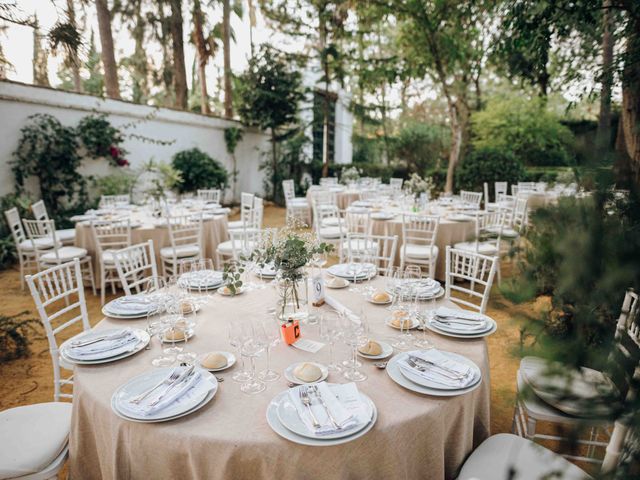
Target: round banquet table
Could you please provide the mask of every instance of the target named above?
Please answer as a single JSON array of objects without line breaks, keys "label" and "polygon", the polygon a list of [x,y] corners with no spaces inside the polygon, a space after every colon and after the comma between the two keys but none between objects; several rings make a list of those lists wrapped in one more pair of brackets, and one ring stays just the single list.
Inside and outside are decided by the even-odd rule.
[{"label": "round banquet table", "polygon": [[[439,251],[436,263],[435,274],[436,279],[444,280],[446,272],[446,246],[453,246],[457,243],[469,240],[475,235],[475,220],[455,221],[441,217],[438,227],[435,243]],[[374,235],[398,235],[398,243],[396,253],[395,265],[400,265],[400,249],[403,243],[402,224],[402,215],[400,214],[389,220],[378,220],[372,219],[372,230]]]},{"label": "round banquet table", "polygon": [[[157,339],[152,340],[152,348],[112,364],[75,367],[73,412],[70,439],[70,478],[75,479],[245,479],[335,479],[454,478],[467,455],[489,435],[489,399],[490,385],[487,348],[484,339],[460,340],[428,333],[436,348],[466,355],[481,368],[483,376],[480,387],[464,395],[451,397],[427,396],[411,392],[393,382],[384,370],[377,370],[369,360],[363,360],[363,370],[369,377],[357,387],[372,399],[378,410],[378,419],[373,429],[361,438],[338,446],[314,447],[292,443],[273,432],[266,421],[266,408],[275,395],[288,388],[285,378],[267,384],[267,390],[253,397],[244,394],[230,376],[237,367],[215,374],[224,378],[213,400],[201,409],[185,417],[164,423],[146,424],[123,420],[112,412],[110,402],[113,392],[132,377],[153,368],[150,362],[160,351]],[[227,321],[241,322],[261,316],[276,300],[275,290],[270,286],[234,297],[216,296],[201,310],[195,335],[187,347],[199,353],[215,350],[231,350],[227,342]],[[291,363],[307,360],[327,363],[328,346],[313,355],[279,343],[271,353],[272,368],[281,373]],[[383,324],[388,312],[385,307],[365,303],[373,338],[386,339],[398,332]],[[353,311],[359,312],[362,296],[345,290],[330,290],[331,296]],[[125,320],[105,319],[95,328],[120,327],[145,327],[145,320]],[[302,336],[317,339],[317,326],[302,325]],[[331,373],[327,381],[345,383],[341,375]],[[372,280],[378,289],[384,286],[383,277]],[[438,304],[451,306],[450,302],[439,299]],[[258,361],[259,368],[264,365],[264,355]]]},{"label": "round banquet table", "polygon": [[[359,190],[349,190],[345,188],[339,191],[335,191],[336,197],[336,204],[339,210],[343,210],[347,208],[354,202],[360,199],[361,193]],[[312,193],[319,190],[319,187],[315,186],[311,186],[307,191],[307,199],[310,207],[313,207],[312,200]]]},{"label": "round banquet table", "polygon": [[[160,275],[162,262],[160,255],[160,249],[171,245],[168,230],[165,219],[154,218],[142,211],[133,211],[131,215],[132,231],[131,236],[132,246],[152,239],[159,273]],[[229,239],[227,214],[206,216],[203,222],[203,234],[204,258],[215,258],[215,252],[218,245]],[[76,234],[75,239],[76,246],[87,249],[88,253],[92,256],[96,286],[100,287],[99,268],[99,259],[97,253],[97,246],[89,222],[83,221],[76,224],[75,230]]]}]

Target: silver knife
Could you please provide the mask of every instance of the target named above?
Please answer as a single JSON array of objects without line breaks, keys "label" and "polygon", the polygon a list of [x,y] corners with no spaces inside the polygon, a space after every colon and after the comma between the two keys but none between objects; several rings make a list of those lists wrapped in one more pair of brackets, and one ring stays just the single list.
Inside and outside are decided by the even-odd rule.
[{"label": "silver knife", "polygon": [[167,394],[169,392],[176,386],[182,383],[190,377],[194,371],[194,365],[189,366],[180,376],[176,381],[169,385],[167,389],[157,398],[148,405],[151,407],[157,405]]}]

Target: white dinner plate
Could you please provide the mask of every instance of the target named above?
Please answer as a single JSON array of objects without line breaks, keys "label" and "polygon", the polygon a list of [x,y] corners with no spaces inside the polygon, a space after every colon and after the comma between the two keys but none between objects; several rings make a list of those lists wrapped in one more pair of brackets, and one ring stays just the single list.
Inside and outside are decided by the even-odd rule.
[{"label": "white dinner plate", "polygon": [[401,386],[417,393],[435,396],[455,396],[468,393],[478,388],[482,382],[482,378],[474,384],[463,389],[455,390],[443,390],[426,387],[413,382],[408,379],[401,373],[400,368],[397,363],[401,355],[406,355],[406,351],[391,358],[387,365],[386,370],[387,373],[391,379]]},{"label": "white dinner plate", "polygon": [[128,313],[117,312],[110,309],[110,305],[111,305],[118,301],[118,299],[114,299],[106,304],[102,307],[102,311],[103,315],[111,318],[120,319],[133,319],[146,318],[149,312],[154,310],[158,310],[158,305],[149,302],[149,307],[145,310],[142,308],[139,310]]},{"label": "white dinner plate", "polygon": [[229,291],[230,292],[226,292],[224,288],[218,288],[217,293],[223,296],[234,296],[239,295],[245,292],[245,289],[242,287],[240,287],[236,289],[236,293],[234,294]]},{"label": "white dinner plate", "polygon": [[[424,301],[434,299],[438,299],[445,295],[445,290],[441,285],[438,290],[434,293],[422,293],[418,295],[418,300],[420,301]],[[391,290],[387,289],[385,291],[390,294],[395,294]]]},{"label": "white dinner plate", "polygon": [[363,429],[353,435],[337,439],[332,440],[317,438],[310,438],[301,436],[294,433],[285,427],[280,421],[277,414],[278,403],[275,399],[270,402],[266,414],[267,421],[272,430],[285,439],[298,444],[309,446],[331,446],[343,444],[357,439],[363,436],[371,430],[377,421],[377,410],[374,404],[373,412],[373,416],[370,423]]},{"label": "white dinner plate", "polygon": [[382,353],[378,355],[369,355],[362,353],[358,350],[358,355],[363,358],[373,360],[379,360],[387,358],[393,354],[393,347],[389,344],[385,342],[376,340],[377,344],[378,342],[382,348]]},{"label": "white dinner plate", "polygon": [[375,220],[382,220],[382,221],[386,220],[390,220],[396,217],[396,214],[388,212],[376,212],[371,214],[371,218]]},{"label": "white dinner plate", "polygon": [[367,301],[373,304],[378,305],[387,305],[393,302],[393,298],[391,294],[389,294],[389,299],[385,301],[377,301],[372,298],[372,296],[368,296],[366,297]]},{"label": "white dinner plate", "polygon": [[446,217],[449,220],[459,222],[471,221],[475,220],[474,218],[468,215],[460,214],[452,214]]},{"label": "white dinner plate", "polygon": [[[177,340],[173,341],[175,340],[168,339],[163,335],[160,339],[162,343],[171,344],[175,342],[176,343],[181,343],[185,341],[185,339],[184,338]],[[187,330],[186,331],[186,340],[190,340],[195,334],[195,333],[194,329],[189,329]]]},{"label": "white dinner plate", "polygon": [[447,330],[439,325],[432,323],[432,321],[427,322],[427,328],[431,331],[442,335],[451,337],[455,338],[468,339],[473,339],[485,337],[490,335],[494,333],[497,329],[497,323],[492,319],[488,319],[491,325],[490,328],[484,331],[478,331],[471,333],[464,333],[460,331]]},{"label": "white dinner plate", "polygon": [[[420,324],[420,322],[415,318],[411,318],[411,325],[408,327],[409,330],[417,328]],[[386,325],[397,330],[401,330],[400,327],[395,326],[390,323],[394,320],[392,318],[388,318],[385,322]],[[403,330],[406,330],[407,328],[403,328]]]},{"label": "white dinner plate", "polygon": [[[314,362],[297,362],[290,365],[285,369],[284,374],[285,378],[290,382],[298,385],[307,384],[318,383],[324,381],[328,377],[329,373],[328,368],[324,365]],[[320,369],[322,373],[321,377],[317,380],[312,382],[306,382],[296,377],[293,372],[297,366],[304,363],[308,363],[312,364],[316,366]]]},{"label": "white dinner plate", "polygon": [[167,378],[174,369],[174,367],[168,367],[151,370],[133,378],[118,388],[114,393],[111,400],[112,409],[119,416],[128,420],[137,421],[145,423],[162,422],[175,419],[193,412],[205,405],[217,393],[218,383],[215,376],[203,369],[198,369],[202,377],[200,381],[210,382],[213,386],[213,389],[204,394],[197,395],[181,405],[170,405],[153,414],[144,416],[123,411],[119,405],[131,398],[145,391],[160,382],[162,379]]},{"label": "white dinner plate", "polygon": [[59,351],[62,358],[67,362],[71,364],[86,365],[103,364],[119,360],[133,355],[145,348],[150,343],[150,335],[145,331],[141,329],[131,329],[134,334],[138,337],[138,342],[131,345],[131,349],[114,356],[108,356],[100,359],[88,360],[77,359],[71,357],[66,354],[66,349],[71,341],[74,341],[86,337],[90,338],[91,335],[104,334],[110,331],[121,330],[116,328],[117,329],[110,329],[91,331],[73,337],[62,344]]},{"label": "white dinner plate", "polygon": [[334,289],[341,289],[346,287],[350,285],[349,281],[343,278],[339,277],[334,277],[325,281],[325,285],[327,288]]},{"label": "white dinner plate", "polygon": [[[222,351],[217,352],[208,352],[200,356],[198,360],[199,365],[204,369],[210,372],[216,372],[225,370],[232,367],[236,362],[236,358],[234,354],[230,352]],[[219,353],[225,356],[227,360],[227,364],[224,367],[213,369],[208,368],[203,366],[201,362],[205,355],[207,355],[210,353]]]},{"label": "white dinner plate", "polygon": [[[425,378],[414,372],[400,368],[400,373],[412,382],[425,387],[434,389],[447,391],[452,390],[459,390],[461,387],[450,387]],[[440,351],[443,355],[453,360],[470,367],[473,372],[473,376],[471,382],[467,384],[464,388],[471,387],[481,380],[481,372],[479,368],[476,364],[464,356],[450,352]],[[398,360],[404,358],[415,351],[410,352],[403,352],[405,355],[400,355]]]},{"label": "white dinner plate", "polygon": [[[347,263],[343,263],[341,264],[337,264],[329,267],[328,271],[331,275],[345,279],[351,281],[354,279],[354,275],[348,271],[351,264]],[[363,267],[361,271],[355,275],[356,280],[360,281],[363,280],[367,280],[374,277],[377,274],[375,265],[370,263],[357,264]]]},{"label": "white dinner plate", "polygon": [[[278,404],[276,411],[279,420],[281,424],[294,433],[300,436],[314,439],[333,440],[352,436],[368,426],[372,418],[375,407],[370,398],[359,391],[360,399],[365,409],[366,416],[368,421],[345,431],[336,432],[331,434],[316,435],[310,432],[301,419],[296,408],[289,398],[288,391],[285,391],[278,394],[274,399]],[[329,388],[333,391],[332,384],[328,384]]]}]

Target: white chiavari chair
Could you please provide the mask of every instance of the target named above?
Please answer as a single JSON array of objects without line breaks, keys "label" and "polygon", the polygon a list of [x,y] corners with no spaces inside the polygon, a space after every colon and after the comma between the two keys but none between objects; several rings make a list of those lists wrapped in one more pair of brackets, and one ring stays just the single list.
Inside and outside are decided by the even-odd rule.
[{"label": "white chiavari chair", "polygon": [[504,195],[508,194],[508,182],[497,181],[495,182],[494,183],[495,193],[495,197],[497,201],[499,201],[499,197],[504,194]]},{"label": "white chiavari chair", "polygon": [[150,239],[145,243],[138,244],[118,250],[114,251],[114,259],[119,281],[123,288],[125,295],[131,295],[138,294],[145,290],[147,282],[151,279],[158,277],[154,246],[152,241]]},{"label": "white chiavari chair", "polygon": [[378,249],[374,242],[362,242],[360,236],[349,239],[347,234],[360,234],[366,237],[371,235],[372,231],[371,209],[362,209],[354,207],[350,207],[345,212],[343,226],[341,230],[343,237],[339,247],[339,254],[340,262],[343,262],[347,251],[355,252],[360,251],[365,252],[371,249]]},{"label": "white chiavari chair", "polygon": [[0,470],[4,478],[10,478],[24,480],[53,480],[58,478],[59,471],[64,467],[68,454],[68,441],[71,424],[72,405],[68,402],[46,402],[17,407],[5,410],[0,413],[0,443],[3,447],[0,451]]},{"label": "white chiavari chair", "polygon": [[536,182],[518,182],[517,186],[518,188],[518,192],[521,193],[528,193],[535,192],[536,190]]},{"label": "white chiavari chair", "polygon": [[[587,447],[585,455],[566,453],[561,454],[564,458],[591,463],[601,463],[600,459],[596,456],[597,450],[607,447],[607,443],[598,439],[608,437],[612,426],[607,416],[606,407],[601,411],[602,405],[598,405],[593,398],[585,398],[582,392],[586,390],[579,379],[567,383],[564,389],[546,391],[533,387],[531,379],[554,372],[545,359],[531,356],[522,358],[517,375],[517,391],[512,430],[516,434],[533,442],[552,441],[559,445],[570,441],[569,437],[556,434],[537,432],[538,424],[562,426],[576,432],[580,430],[589,432],[589,438],[578,437],[573,439],[577,444]],[[614,348],[609,357],[609,364],[618,367],[623,363],[627,363],[629,358],[640,359],[640,304],[638,295],[630,289],[625,294],[620,315],[616,324]],[[608,375],[596,370],[589,370],[588,383],[602,386],[602,391],[607,390],[610,383]],[[563,398],[563,405],[554,405],[554,398]],[[619,378],[629,377],[628,372],[617,372]],[[618,386],[619,392],[624,391]]]},{"label": "white chiavari chair", "polygon": [[171,245],[160,249],[160,256],[162,260],[162,273],[165,278],[177,274],[179,262],[186,260],[194,260],[202,258],[203,236],[203,220],[202,215],[186,214],[188,215],[173,216],[167,218],[167,226]]},{"label": "white chiavari chair", "polygon": [[467,203],[465,204],[474,205],[479,211],[483,196],[482,192],[473,192],[469,191],[461,190],[460,195],[462,202]]},{"label": "white chiavari chair", "polygon": [[104,305],[106,288],[111,284],[112,291],[115,295],[116,286],[119,282],[114,256],[114,251],[131,246],[131,227],[129,219],[121,221],[92,221],[91,224],[92,233],[95,241],[100,268],[101,304]]},{"label": "white chiavari chair", "polygon": [[314,211],[320,209],[335,207],[337,207],[337,194],[327,189],[318,189],[311,192],[311,198]]},{"label": "white chiavari chair", "polygon": [[446,255],[445,298],[461,306],[470,308],[484,314],[486,310],[496,270],[497,257],[492,257],[469,251],[453,249],[447,245]]},{"label": "white chiavari chair", "polygon": [[216,268],[222,268],[223,265],[232,260],[237,262],[241,253],[249,253],[249,247],[255,244],[255,238],[261,234],[261,228],[263,217],[263,201],[260,197],[255,197],[252,203],[252,207],[246,215],[241,228],[237,229],[229,230],[230,239],[219,244],[216,249],[215,258]]},{"label": "white chiavari chair", "polygon": [[289,179],[282,182],[286,206],[286,217],[287,221],[294,219],[307,225],[309,224],[310,212],[310,208],[306,197],[295,197],[295,186],[293,180]]},{"label": "white chiavari chair", "polygon": [[[376,266],[379,275],[387,275],[394,264],[397,249],[398,239],[397,235],[390,236],[355,233],[347,233],[347,248],[345,257],[347,262],[371,262]],[[354,249],[352,246],[358,246]]]},{"label": "white chiavari chair", "polygon": [[251,223],[252,221],[252,228],[257,229],[262,229],[264,214],[264,200],[261,198],[256,196],[254,199],[253,209]]},{"label": "white chiavari chair", "polygon": [[72,370],[72,366],[66,364],[60,356],[57,337],[66,329],[80,322],[83,331],[88,331],[90,327],[84,292],[84,288],[80,263],[77,258],[72,261],[52,267],[33,275],[28,275],[26,279],[37,310],[46,332],[53,366],[54,382],[54,401],[58,402],[62,398],[73,398],[73,394],[61,391],[66,387],[73,385],[73,374],[63,378],[61,372],[61,367],[67,370]]},{"label": "white chiavari chair", "polygon": [[501,282],[501,272],[499,258],[503,231],[506,215],[505,210],[495,210],[497,211],[479,212],[475,214],[475,236],[474,240],[456,243],[454,249],[469,251],[492,257],[497,257],[497,271],[498,281]]},{"label": "white chiavari chair", "polygon": [[376,199],[378,197],[379,193],[377,190],[369,188],[368,188],[361,191],[359,197],[360,201],[372,201]]},{"label": "white chiavari chair", "polygon": [[[83,248],[72,246],[61,246],[61,242],[57,239],[57,232],[55,229],[55,221],[51,220],[34,220],[24,219],[23,224],[36,254],[39,270],[53,266],[73,261],[75,259],[79,260],[84,275],[84,279],[90,282],[93,290],[93,294],[96,295],[96,290],[92,262],[87,250]],[[48,248],[50,238],[52,241],[53,247]]]},{"label": "white chiavari chair", "polygon": [[120,206],[125,206],[130,204],[130,196],[127,194],[120,195],[102,195],[99,202],[99,208],[114,208]]},{"label": "white chiavari chair", "polygon": [[[73,245],[75,241],[75,227],[70,229],[61,229],[56,231],[56,239],[64,245]],[[43,200],[40,200],[31,205],[31,209],[35,219],[38,220],[50,220],[45,204]]]},{"label": "white chiavari chair", "polygon": [[439,217],[437,216],[403,214],[402,219],[402,236],[403,242],[400,248],[400,253],[401,269],[404,271],[405,264],[413,264],[427,267],[430,278],[435,278],[435,268],[439,252],[439,248],[435,245],[439,224]]},{"label": "white chiavari chair", "polygon": [[214,203],[219,204],[221,199],[221,189],[197,189],[197,199],[202,202],[207,203]]},{"label": "white chiavari chair", "polygon": [[404,179],[400,178],[390,178],[389,182],[390,188],[393,192],[399,192],[401,191],[403,187]]},{"label": "white chiavari chair", "polygon": [[337,247],[340,245],[345,234],[345,229],[344,222],[336,205],[326,205],[325,208],[314,208],[314,228],[318,241],[331,244]]},{"label": "white chiavari chair", "polygon": [[[37,255],[32,240],[28,239],[24,230],[19,213],[18,209],[15,207],[4,212],[13,239],[15,244],[19,262],[20,269],[21,287],[24,291],[25,283],[25,274],[30,273],[34,273],[38,271]],[[49,237],[35,240],[41,243],[42,249],[53,248],[53,238]]]},{"label": "white chiavari chair", "polygon": [[253,210],[254,202],[255,195],[247,192],[241,192],[240,220],[232,221],[228,222],[228,229],[231,230],[237,229],[241,229],[245,227],[246,223],[251,223],[251,218],[253,214]]},{"label": "white chiavari chair", "polygon": [[496,192],[495,197],[495,201],[493,202],[490,201],[489,185],[488,182],[484,182],[483,186],[484,190],[484,211],[494,210],[500,207],[498,201],[499,196]]},{"label": "white chiavari chair", "polygon": [[528,222],[528,198],[524,197],[517,197],[511,207],[503,207],[502,209],[505,213],[504,227],[502,230],[502,237],[511,240],[518,238],[526,229]]}]

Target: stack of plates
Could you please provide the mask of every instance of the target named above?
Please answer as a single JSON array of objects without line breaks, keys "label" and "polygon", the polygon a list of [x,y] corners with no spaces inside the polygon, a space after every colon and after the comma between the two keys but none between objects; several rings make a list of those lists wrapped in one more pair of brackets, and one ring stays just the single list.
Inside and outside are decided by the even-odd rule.
[{"label": "stack of plates", "polygon": [[[454,396],[471,392],[480,386],[482,377],[479,367],[472,361],[463,356],[454,353],[434,350],[414,351],[401,353],[393,357],[387,365],[386,370],[391,379],[405,388],[418,393],[439,396]],[[417,361],[418,366],[425,369],[428,373],[426,377],[404,364],[411,355],[413,359],[415,355],[439,358],[438,362],[443,368]],[[464,378],[458,379],[459,375],[449,368],[454,365],[461,369],[468,371]],[[446,359],[446,363],[441,361]]]},{"label": "stack of plates", "polygon": [[372,202],[368,201],[367,201],[358,200],[351,203],[351,206],[356,207],[372,207]]},{"label": "stack of plates", "polygon": [[158,310],[158,304],[151,301],[141,294],[141,295],[126,296],[115,299],[105,305],[102,309],[102,313],[106,316],[119,319],[131,319],[144,318],[150,313]]},{"label": "stack of plates", "polygon": [[407,280],[402,280],[396,284],[392,291],[387,288],[387,292],[396,295],[405,295],[414,294],[417,289],[419,300],[428,300],[434,298],[438,298],[444,295],[444,290],[438,281],[428,278],[423,279]]},{"label": "stack of plates", "polygon": [[369,279],[376,275],[376,268],[374,264],[368,263],[345,263],[333,265],[327,271],[332,275],[352,281],[355,277],[356,281],[368,280]]},{"label": "stack of plates", "polygon": [[179,286],[191,290],[211,290],[219,288],[223,283],[222,272],[211,270],[204,270],[200,271],[190,272],[184,274],[179,277],[178,282]]},{"label": "stack of plates", "polygon": [[456,309],[452,309],[444,307],[440,307],[435,311],[435,315],[427,323],[427,329],[443,335],[458,338],[479,338],[487,336],[493,333],[497,330],[497,324],[494,320],[487,316],[479,313]]},{"label": "stack of plates", "polygon": [[[358,391],[354,384],[327,384],[330,390],[347,409],[358,419],[352,427],[320,434],[309,429],[302,419],[289,394],[299,395],[298,387],[290,389],[279,394],[270,402],[266,414],[268,424],[277,434],[294,443],[311,446],[329,446],[343,444],[361,437],[371,430],[377,419],[377,410],[371,399],[366,395]],[[310,395],[314,412],[323,426],[330,424],[325,412],[316,396]]]},{"label": "stack of plates", "polygon": [[149,334],[142,329],[107,329],[95,331],[89,331],[68,340],[60,346],[60,356],[68,363],[85,365],[107,363],[131,356],[146,347],[150,340]]},{"label": "stack of plates", "polygon": [[390,220],[392,219],[397,215],[391,212],[379,211],[381,212],[376,212],[371,214],[371,218],[377,220]]},{"label": "stack of plates", "polygon": [[447,219],[453,221],[457,221],[461,222],[466,221],[472,221],[475,219],[474,218],[468,215],[458,213],[454,213],[447,216]]},{"label": "stack of plates", "polygon": [[[173,420],[185,416],[198,410],[207,404],[217,392],[218,384],[214,375],[202,369],[196,369],[192,376],[179,383],[163,385],[155,390],[137,405],[131,403],[131,399],[147,391],[164,380],[168,379],[174,371],[174,367],[168,367],[153,370],[135,377],[117,389],[111,399],[112,410],[120,417],[131,421],[145,423],[163,422]],[[164,396],[154,409],[148,406],[162,395]],[[178,367],[178,373],[183,373],[185,367]]]}]

